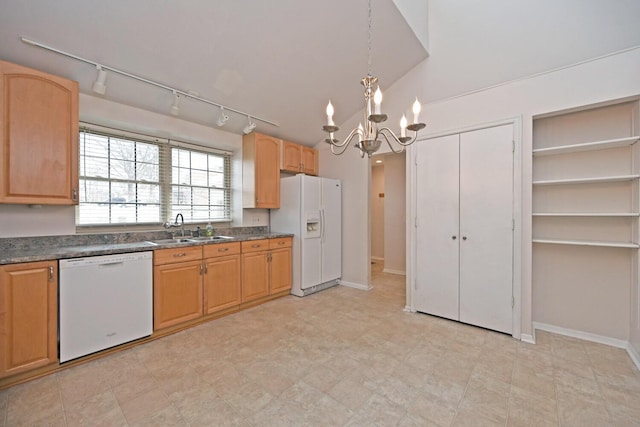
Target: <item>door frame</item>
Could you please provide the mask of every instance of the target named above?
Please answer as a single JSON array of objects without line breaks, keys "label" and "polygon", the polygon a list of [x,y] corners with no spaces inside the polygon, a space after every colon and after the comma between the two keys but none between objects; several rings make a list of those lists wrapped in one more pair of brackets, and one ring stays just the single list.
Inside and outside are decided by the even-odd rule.
[{"label": "door frame", "polygon": [[416,144],[429,139],[505,125],[513,125],[514,156],[513,161],[513,215],[514,219],[513,248],[512,293],[514,297],[512,337],[521,340],[522,296],[522,161],[522,115],[511,118],[452,129],[447,131],[422,135],[415,143],[408,147],[406,175],[407,189],[406,207],[407,217],[406,237],[407,269],[406,302],[405,311],[416,312],[414,301],[414,292],[416,288],[417,244],[415,231],[417,218],[417,184],[416,161],[417,149]]}]

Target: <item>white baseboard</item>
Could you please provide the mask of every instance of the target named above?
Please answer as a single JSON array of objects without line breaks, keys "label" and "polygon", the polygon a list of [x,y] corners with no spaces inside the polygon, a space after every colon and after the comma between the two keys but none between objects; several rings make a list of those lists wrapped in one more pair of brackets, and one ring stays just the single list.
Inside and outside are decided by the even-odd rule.
[{"label": "white baseboard", "polygon": [[367,285],[340,280],[340,285],[348,287],[366,291],[373,289],[372,285]]},{"label": "white baseboard", "polygon": [[618,339],[580,331],[573,330],[537,322],[533,322],[534,331],[537,329],[549,332],[589,341],[624,349],[626,350],[633,363],[635,364],[636,368],[640,370],[640,353],[630,342]]},{"label": "white baseboard", "polygon": [[536,344],[534,335],[526,334],[521,334],[520,339],[523,342],[531,344]]},{"label": "white baseboard", "polygon": [[383,273],[386,273],[400,275],[406,275],[406,271],[396,270],[384,268],[383,271]]},{"label": "white baseboard", "polygon": [[640,369],[640,351],[634,347],[630,342],[626,350],[632,360],[636,366],[639,371]]},{"label": "white baseboard", "polygon": [[599,335],[586,332],[569,329],[547,324],[537,322],[533,322],[533,328],[570,337],[576,338],[620,348],[627,349],[629,344],[628,341],[618,339]]}]

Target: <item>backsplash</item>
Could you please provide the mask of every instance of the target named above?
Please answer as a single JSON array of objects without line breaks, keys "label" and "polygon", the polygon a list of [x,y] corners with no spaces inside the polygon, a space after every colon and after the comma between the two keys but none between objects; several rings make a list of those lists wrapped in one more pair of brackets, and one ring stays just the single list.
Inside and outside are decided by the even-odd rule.
[{"label": "backsplash", "polygon": [[[163,230],[158,231],[82,234],[51,236],[23,237],[0,238],[0,251],[14,251],[29,250],[37,247],[44,249],[66,247],[119,244],[140,242],[171,238],[173,233]],[[257,227],[235,227],[214,229],[214,234],[220,235],[237,236],[257,235],[265,234],[269,231],[267,226],[261,226]]]}]

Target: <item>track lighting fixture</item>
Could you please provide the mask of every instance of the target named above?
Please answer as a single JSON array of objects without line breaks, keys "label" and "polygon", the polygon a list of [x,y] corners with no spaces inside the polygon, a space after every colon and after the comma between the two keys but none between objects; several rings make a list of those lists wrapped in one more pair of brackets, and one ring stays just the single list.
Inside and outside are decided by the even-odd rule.
[{"label": "track lighting fixture", "polygon": [[245,134],[248,134],[252,132],[256,127],[256,124],[251,121],[251,117],[249,116],[247,116],[248,119],[248,123],[243,130],[244,135]]},{"label": "track lighting fixture", "polygon": [[173,91],[174,99],[172,106],[171,104],[170,110],[170,114],[174,116],[178,116],[180,113],[180,109],[179,105],[180,101],[180,97],[175,90]]},{"label": "track lighting fixture", "polygon": [[98,71],[98,75],[96,81],[93,83],[92,88],[93,92],[103,95],[106,93],[106,84],[107,72],[103,69],[101,65],[97,64],[96,67]]},{"label": "track lighting fixture", "polygon": [[221,127],[224,126],[229,119],[229,116],[225,114],[224,109],[224,107],[221,107],[220,110],[220,115],[217,121],[217,126]]},{"label": "track lighting fixture", "polygon": [[230,107],[226,107],[217,102],[203,97],[196,91],[184,91],[176,88],[123,70],[110,65],[109,66],[100,64],[93,60],[81,57],[75,54],[63,51],[54,47],[31,40],[24,37],[20,37],[21,41],[26,44],[43,49],[96,67],[98,71],[98,75],[92,86],[92,90],[96,93],[102,95],[106,94],[106,86],[107,70],[120,76],[135,80],[173,93],[174,99],[169,111],[171,115],[178,116],[180,113],[180,97],[195,101],[216,107],[221,109],[221,114],[217,122],[218,126],[223,126],[229,118],[226,113],[231,112],[240,116],[247,116],[249,120],[249,124],[245,128],[246,133],[250,133],[257,125],[251,122],[251,118],[260,122],[274,126],[280,126],[276,123],[254,115],[250,115],[245,112]]}]

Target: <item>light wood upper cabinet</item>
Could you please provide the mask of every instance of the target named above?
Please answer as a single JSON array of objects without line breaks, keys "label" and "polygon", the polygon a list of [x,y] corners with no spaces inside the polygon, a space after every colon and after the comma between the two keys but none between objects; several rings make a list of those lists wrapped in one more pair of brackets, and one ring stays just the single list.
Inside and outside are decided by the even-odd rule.
[{"label": "light wood upper cabinet", "polygon": [[70,80],[7,62],[0,61],[0,162],[2,169],[0,176],[0,203],[23,204],[56,204],[61,205],[78,204],[78,83]]},{"label": "light wood upper cabinet", "polygon": [[310,175],[318,175],[318,153],[315,149],[297,144],[287,141],[282,141],[280,149],[280,168],[282,171],[296,173],[304,173]]},{"label": "light wood upper cabinet", "polygon": [[57,261],[46,261],[0,266],[0,378],[57,362]]},{"label": "light wood upper cabinet", "polygon": [[254,132],[243,136],[243,208],[280,208],[280,190],[279,157],[281,140],[259,133]]}]

